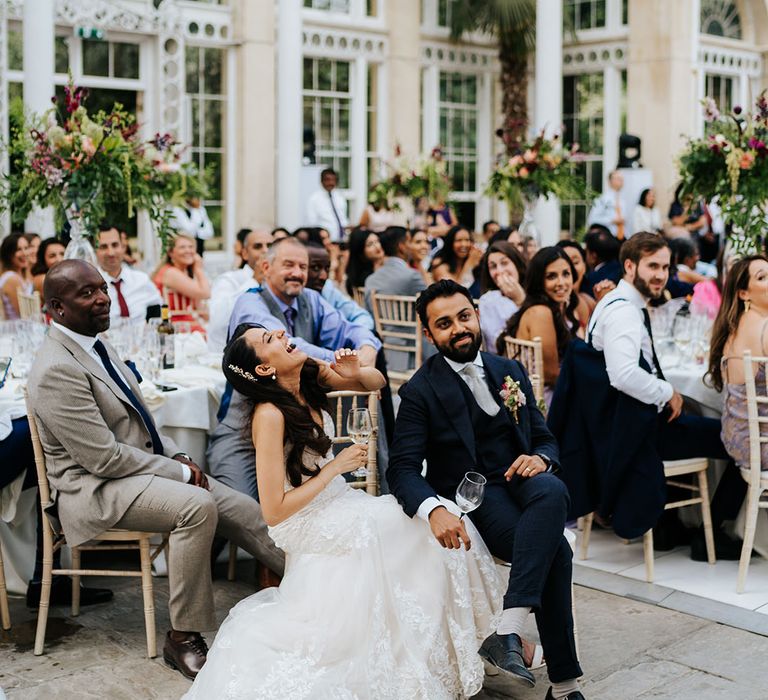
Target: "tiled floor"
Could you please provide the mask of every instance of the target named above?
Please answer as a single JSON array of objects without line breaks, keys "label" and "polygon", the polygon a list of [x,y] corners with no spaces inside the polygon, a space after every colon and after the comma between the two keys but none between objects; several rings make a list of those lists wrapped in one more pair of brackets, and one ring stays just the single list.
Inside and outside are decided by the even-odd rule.
[{"label": "tiled floor", "polygon": [[[751,560],[745,592],[741,594],[736,593],[738,561],[718,561],[715,565],[691,560],[689,547],[680,547],[670,552],[656,552],[654,584],[658,587],[663,587],[727,605],[768,615],[768,560],[756,555]],[[589,546],[588,559],[581,561],[578,557],[578,542],[574,562],[576,566],[605,572],[645,583],[645,569],[641,539],[626,545],[612,533],[604,530],[592,529]]]}]

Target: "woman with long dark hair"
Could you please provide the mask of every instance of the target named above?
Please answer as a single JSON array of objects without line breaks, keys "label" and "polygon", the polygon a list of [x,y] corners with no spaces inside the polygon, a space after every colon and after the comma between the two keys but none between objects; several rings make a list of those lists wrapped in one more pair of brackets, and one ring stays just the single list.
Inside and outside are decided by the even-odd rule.
[{"label": "woman with long dark hair", "polygon": [[590,317],[596,305],[595,299],[581,290],[582,284],[586,276],[588,268],[587,269],[586,254],[584,248],[577,242],[573,240],[560,240],[557,245],[565,251],[574,267],[575,274],[574,283],[574,289],[578,296],[579,302],[575,315],[579,320],[582,330],[585,331]]},{"label": "woman with long dark hair", "polygon": [[64,259],[65,247],[61,241],[54,237],[44,239],[38,249],[35,263],[31,270],[34,289],[39,292],[43,301],[43,291],[42,293],[44,279],[49,269],[59,262]]},{"label": "woman with long dark hair", "polygon": [[475,530],[472,550],[437,547],[428,523],[419,518],[409,519],[392,495],[375,498],[349,486],[342,475],[366,463],[366,447],[356,444],[334,456],[331,450],[334,422],[325,410],[327,390],[373,391],[383,387],[384,379],[374,368],[361,368],[355,351],[338,350],[334,365],[314,361],[289,343],[284,333],[244,324],[238,327],[224,353],[223,368],[228,381],[254,405],[245,429],[253,436],[257,457],[255,466],[261,506],[271,537],[286,554],[286,570],[279,588],[267,588],[239,603],[224,622],[186,699],[226,698],[244,700],[256,697],[355,698],[426,698],[444,700],[473,695],[482,688],[483,666],[477,651],[500,611],[503,590],[491,558]]},{"label": "woman with long dark hair", "polygon": [[497,340],[497,350],[501,355],[505,352],[504,335],[509,335],[527,341],[539,336],[542,342],[544,385],[551,392],[559,376],[560,364],[569,343],[576,337],[580,324],[576,314],[579,301],[573,286],[576,273],[569,257],[562,248],[553,246],[543,248],[529,261],[525,281],[526,298],[519,310],[509,321],[504,333]]},{"label": "woman with long dark hair", "polygon": [[364,287],[366,278],[382,265],[384,260],[384,254],[378,234],[367,230],[358,228],[352,231],[349,238],[349,255],[346,270],[346,288],[349,295],[353,297],[353,289],[357,287]]},{"label": "woman with long dark hair", "polygon": [[452,226],[445,236],[443,246],[435,255],[431,269],[434,280],[451,279],[469,289],[475,283],[474,270],[479,263],[482,256],[482,251],[473,245],[471,235],[467,228],[460,225]]},{"label": "woman with long dark hair", "polygon": [[0,302],[3,306],[4,316],[8,321],[20,318],[18,293],[32,293],[33,287],[29,274],[28,243],[23,234],[18,233],[9,235],[0,242]]},{"label": "woman with long dark hair", "polygon": [[[743,356],[745,351],[750,351],[753,356],[768,356],[768,258],[762,255],[752,255],[735,263],[726,278],[719,312],[715,320],[712,332],[708,377],[716,390],[725,392],[724,410],[722,416],[722,440],[727,451],[740,468],[750,469],[750,446]],[[759,394],[764,394],[766,389],[765,367],[761,364],[755,378]],[[761,444],[761,467],[768,470],[768,444]],[[761,404],[757,408],[760,417],[768,417],[768,406]]]}]

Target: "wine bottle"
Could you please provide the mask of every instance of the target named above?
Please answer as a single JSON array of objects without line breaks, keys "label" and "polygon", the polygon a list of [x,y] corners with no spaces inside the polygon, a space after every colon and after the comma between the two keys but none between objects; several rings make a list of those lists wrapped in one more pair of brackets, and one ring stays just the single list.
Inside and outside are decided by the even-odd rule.
[{"label": "wine bottle", "polygon": [[157,326],[157,331],[159,335],[159,339],[161,362],[162,369],[173,369],[175,365],[174,328],[170,321],[170,317],[168,305],[164,304],[161,308],[161,323]]}]

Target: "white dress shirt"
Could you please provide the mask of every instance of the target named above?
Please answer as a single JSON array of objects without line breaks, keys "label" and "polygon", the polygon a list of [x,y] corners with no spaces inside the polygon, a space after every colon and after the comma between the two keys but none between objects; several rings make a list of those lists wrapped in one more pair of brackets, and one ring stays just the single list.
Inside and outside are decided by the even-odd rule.
[{"label": "white dress shirt", "polygon": [[[95,349],[95,344],[98,338],[94,336],[87,336],[76,332],[52,320],[51,325],[70,338],[75,342],[102,367],[106,368],[101,358]],[[184,483],[188,483],[191,476],[191,471],[187,465],[179,462],[182,472]],[[119,366],[123,363],[119,363],[113,366],[116,372],[121,375],[126,385],[129,386],[126,373],[127,368]]]},{"label": "white dress shirt", "polygon": [[[462,372],[466,366],[472,364],[478,367],[480,378],[485,380],[485,371],[480,353],[478,353],[473,361],[468,363],[462,363],[456,362],[444,356],[444,358],[450,368],[454,370],[462,380],[469,386],[466,375]],[[437,497],[429,497],[422,502],[417,511],[417,516],[428,522],[430,513],[436,508],[443,505]]]},{"label": "white dress shirt", "polygon": [[222,352],[226,343],[230,318],[233,308],[238,297],[248,289],[259,286],[258,282],[253,276],[253,271],[250,267],[246,266],[239,269],[226,272],[218,276],[213,282],[211,290],[211,296],[208,303],[209,309],[209,321],[207,327],[208,348],[212,352]]},{"label": "white dress shirt", "polygon": [[673,395],[674,389],[668,382],[641,368],[639,364],[640,352],[651,368],[654,368],[652,342],[645,325],[642,311],[646,306],[646,300],[633,285],[622,279],[614,290],[607,294],[597,305],[592,315],[590,326],[593,347],[605,354],[606,368],[611,386],[643,403],[655,405],[660,412]]},{"label": "white dress shirt", "polygon": [[[307,226],[323,228],[328,231],[333,241],[341,241],[342,235],[339,229],[339,221],[342,227],[348,226],[347,209],[347,202],[338,189],[333,189],[330,194],[322,187],[313,193],[307,202],[306,217]],[[334,213],[334,207],[338,218]],[[331,198],[333,202],[331,206]]]},{"label": "white dress shirt", "polygon": [[151,306],[162,305],[163,301],[159,291],[147,274],[123,263],[120,275],[114,278],[102,269],[98,269],[107,284],[109,297],[111,301],[110,318],[114,320],[121,318],[121,313],[116,288],[113,283],[122,279],[121,292],[126,301],[131,319],[142,319],[146,317],[147,308]]},{"label": "white dress shirt", "polygon": [[197,207],[175,207],[173,211],[173,216],[171,220],[171,226],[177,231],[185,234],[194,238],[205,240],[212,238],[214,234],[214,230],[213,225],[208,216],[204,205]]},{"label": "white dress shirt", "polygon": [[662,229],[662,224],[660,212],[657,207],[649,208],[639,204],[634,208],[633,215],[632,235],[639,232],[656,232]]}]

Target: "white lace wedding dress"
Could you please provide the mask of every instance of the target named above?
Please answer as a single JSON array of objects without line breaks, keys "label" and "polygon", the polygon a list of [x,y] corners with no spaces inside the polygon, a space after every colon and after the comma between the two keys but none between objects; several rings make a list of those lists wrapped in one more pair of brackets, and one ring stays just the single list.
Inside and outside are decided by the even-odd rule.
[{"label": "white lace wedding dress", "polygon": [[[451,700],[476,694],[482,687],[484,672],[478,650],[483,640],[495,630],[501,610],[504,587],[491,556],[470,522],[471,551],[442,549],[425,521],[407,517],[393,496],[374,497],[349,487],[342,477],[336,477],[310,504],[269,531],[274,540],[286,553],[286,573],[279,588],[264,589],[239,603],[230,612],[211,647],[206,664],[184,699],[189,700],[416,700]],[[333,457],[329,454],[318,462],[317,454],[306,462],[324,465]],[[325,431],[333,434],[333,421],[325,414]]]}]

